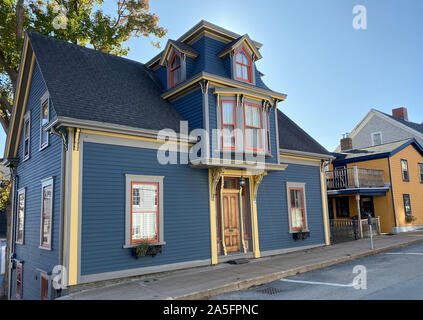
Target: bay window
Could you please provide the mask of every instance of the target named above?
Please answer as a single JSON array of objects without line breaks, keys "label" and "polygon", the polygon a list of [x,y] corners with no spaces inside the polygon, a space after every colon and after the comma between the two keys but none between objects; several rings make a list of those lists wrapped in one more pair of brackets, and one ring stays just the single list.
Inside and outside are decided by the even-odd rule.
[{"label": "bay window", "polygon": [[126,175],[126,180],[126,237],[125,246],[133,246],[142,243],[163,244],[163,177]]},{"label": "bay window", "polygon": [[290,232],[292,233],[304,231],[308,231],[307,220],[306,204],[305,197],[305,183],[287,183],[288,210],[289,218],[289,222]]},{"label": "bay window", "polygon": [[223,149],[235,149],[236,147],[235,128],[236,130],[236,114],[235,101],[222,101],[221,106],[222,131],[222,145]]},{"label": "bay window", "polygon": [[49,178],[42,181],[42,204],[41,223],[41,227],[40,244],[41,248],[45,248],[50,249],[51,247],[51,233],[52,219],[53,197],[53,178]]},{"label": "bay window", "polygon": [[245,144],[247,150],[258,151],[263,151],[263,131],[262,133],[263,126],[261,106],[250,103],[244,103],[244,110],[245,132]]}]

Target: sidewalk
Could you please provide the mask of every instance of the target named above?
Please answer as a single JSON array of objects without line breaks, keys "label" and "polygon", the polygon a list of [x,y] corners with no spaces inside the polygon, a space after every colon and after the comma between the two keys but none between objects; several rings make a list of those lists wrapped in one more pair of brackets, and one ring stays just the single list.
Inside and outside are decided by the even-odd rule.
[{"label": "sidewalk", "polygon": [[374,250],[370,250],[369,239],[365,239],[333,245],[288,253],[281,255],[251,260],[248,264],[232,265],[225,263],[214,266],[204,267],[133,279],[133,280],[77,292],[61,298],[79,300],[96,299],[105,300],[143,300],[166,299],[206,299],[217,294],[246,289],[250,287],[271,282],[281,278],[322,268],[336,264],[387,251],[423,241],[423,230],[393,235],[382,235],[374,239]]}]

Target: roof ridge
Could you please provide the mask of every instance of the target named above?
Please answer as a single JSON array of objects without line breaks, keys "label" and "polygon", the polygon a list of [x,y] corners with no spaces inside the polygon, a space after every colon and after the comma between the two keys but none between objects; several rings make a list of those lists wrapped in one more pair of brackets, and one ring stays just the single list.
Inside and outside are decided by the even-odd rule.
[{"label": "roof ridge", "polygon": [[109,57],[121,59],[134,63],[139,64],[144,67],[146,67],[145,64],[144,64],[140,62],[126,57],[120,56],[110,53],[108,53],[85,46],[84,46],[60,39],[58,39],[54,37],[42,34],[38,32],[28,30],[25,32],[29,35],[30,41],[31,39],[31,35],[33,35],[41,37],[46,39],[50,41],[53,41],[60,42],[69,46],[77,48],[88,51],[92,53],[101,54]]}]

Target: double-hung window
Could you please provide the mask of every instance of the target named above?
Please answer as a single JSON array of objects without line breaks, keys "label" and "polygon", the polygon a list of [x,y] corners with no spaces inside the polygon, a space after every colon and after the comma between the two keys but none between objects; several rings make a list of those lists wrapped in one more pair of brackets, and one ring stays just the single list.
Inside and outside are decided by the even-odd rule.
[{"label": "double-hung window", "polygon": [[23,159],[24,161],[28,159],[30,156],[30,112],[28,112],[24,117],[24,138],[23,155]]},{"label": "double-hung window", "polygon": [[154,244],[163,244],[163,177],[126,175],[126,180],[126,203],[126,246],[131,246],[146,242]]},{"label": "double-hung window", "polygon": [[410,195],[408,194],[403,194],[403,198],[405,214],[406,216],[410,216],[412,215],[411,204]]},{"label": "double-hung window", "polygon": [[263,151],[263,131],[262,133],[263,125],[261,107],[257,105],[245,102],[244,105],[245,134],[245,144],[247,150],[258,151]]},{"label": "double-hung window", "polygon": [[223,100],[221,104],[221,108],[222,130],[222,145],[223,149],[236,149],[236,139],[235,135],[236,123],[236,114],[235,101],[227,101]]},{"label": "double-hung window", "polygon": [[380,132],[376,132],[371,134],[372,141],[372,145],[375,146],[382,144],[382,133]]},{"label": "double-hung window", "polygon": [[289,219],[290,233],[308,230],[307,221],[307,217],[305,197],[305,183],[287,183],[288,205]]},{"label": "double-hung window", "polygon": [[17,223],[16,230],[16,243],[21,244],[23,244],[24,238],[24,232],[25,212],[25,188],[23,188],[18,191],[18,199],[17,214],[17,218],[16,225]]},{"label": "double-hung window", "polygon": [[408,182],[409,182],[409,176],[408,165],[408,161],[403,159],[402,158],[401,163],[402,177],[403,181]]},{"label": "double-hung window", "polygon": [[40,136],[40,149],[42,149],[48,146],[49,140],[49,136],[45,129],[49,121],[49,100],[48,96],[44,98],[43,99],[41,103],[41,115]]},{"label": "double-hung window", "polygon": [[423,183],[423,164],[421,163],[418,164],[419,170],[420,183]]},{"label": "double-hung window", "polygon": [[53,199],[53,178],[49,178],[42,181],[42,204],[41,223],[41,227],[40,244],[41,248],[45,248],[50,249],[51,247],[52,219]]},{"label": "double-hung window", "polygon": [[175,52],[174,52],[169,64],[169,81],[170,87],[172,87],[176,85],[182,81],[181,59],[180,55]]},{"label": "double-hung window", "polygon": [[252,82],[252,62],[250,56],[246,53],[245,49],[241,47],[237,52],[235,56],[236,74],[236,79],[249,82]]}]

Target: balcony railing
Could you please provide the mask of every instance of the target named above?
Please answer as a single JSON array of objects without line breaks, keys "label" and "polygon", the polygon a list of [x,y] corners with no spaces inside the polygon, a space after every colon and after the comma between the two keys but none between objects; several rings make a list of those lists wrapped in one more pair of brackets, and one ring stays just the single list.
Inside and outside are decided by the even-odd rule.
[{"label": "balcony railing", "polygon": [[326,171],[327,190],[346,189],[350,188],[371,187],[384,187],[385,183],[383,180],[383,170],[367,169],[365,168],[354,167],[350,168],[339,168],[332,171]]}]

